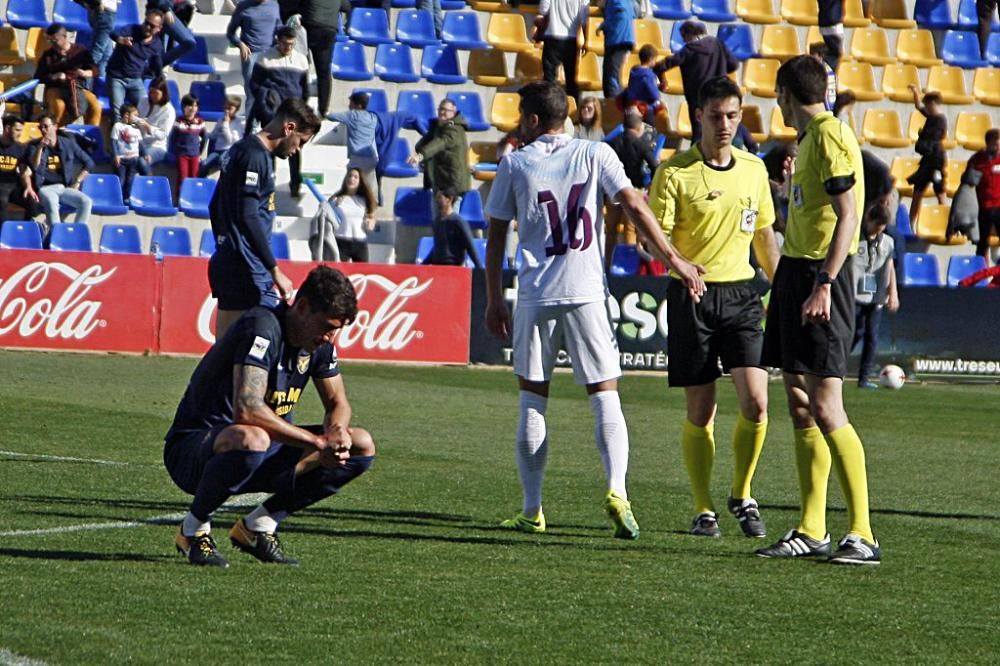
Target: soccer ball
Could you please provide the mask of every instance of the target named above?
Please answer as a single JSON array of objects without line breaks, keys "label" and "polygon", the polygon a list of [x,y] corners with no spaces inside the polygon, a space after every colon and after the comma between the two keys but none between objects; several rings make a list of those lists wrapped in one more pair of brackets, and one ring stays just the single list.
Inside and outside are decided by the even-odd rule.
[{"label": "soccer ball", "polygon": [[904,371],[898,365],[887,365],[881,369],[879,377],[879,382],[882,387],[897,390],[903,386],[906,378]]}]

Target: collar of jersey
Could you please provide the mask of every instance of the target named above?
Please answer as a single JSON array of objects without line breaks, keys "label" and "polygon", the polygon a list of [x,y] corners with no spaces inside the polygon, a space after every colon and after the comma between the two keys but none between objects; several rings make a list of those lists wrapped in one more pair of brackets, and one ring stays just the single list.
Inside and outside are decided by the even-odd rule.
[{"label": "collar of jersey", "polygon": [[799,135],[796,142],[801,142],[810,131],[815,127],[817,127],[822,123],[829,119],[835,119],[831,111],[824,111],[814,115],[803,131]]}]

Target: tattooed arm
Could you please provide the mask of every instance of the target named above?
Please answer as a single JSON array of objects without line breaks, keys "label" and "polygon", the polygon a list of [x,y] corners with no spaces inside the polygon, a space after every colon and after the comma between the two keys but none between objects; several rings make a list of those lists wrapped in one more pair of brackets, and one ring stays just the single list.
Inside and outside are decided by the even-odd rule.
[{"label": "tattooed arm", "polygon": [[234,370],[234,388],[233,411],[235,424],[256,426],[266,431],[273,440],[300,448],[322,450],[328,446],[325,438],[311,433],[292,424],[277,416],[273,410],[266,404],[266,394],[268,386],[268,371],[262,368],[250,365],[235,365]]}]

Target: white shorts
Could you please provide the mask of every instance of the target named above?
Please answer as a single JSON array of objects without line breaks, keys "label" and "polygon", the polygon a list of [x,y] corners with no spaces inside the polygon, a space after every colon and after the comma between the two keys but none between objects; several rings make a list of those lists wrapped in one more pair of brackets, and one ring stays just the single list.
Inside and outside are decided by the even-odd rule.
[{"label": "white shorts", "polygon": [[529,382],[550,382],[559,349],[564,346],[570,357],[576,383],[583,385],[593,384],[621,377],[620,359],[614,327],[606,300],[584,304],[562,305],[519,305],[515,308],[513,327],[513,361],[515,374]]}]

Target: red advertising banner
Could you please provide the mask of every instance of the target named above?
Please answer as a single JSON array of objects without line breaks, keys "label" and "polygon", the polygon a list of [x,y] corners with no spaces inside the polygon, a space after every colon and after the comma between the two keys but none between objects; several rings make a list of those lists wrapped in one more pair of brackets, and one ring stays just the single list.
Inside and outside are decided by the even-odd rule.
[{"label": "red advertising banner", "polygon": [[72,350],[141,352],[155,349],[157,286],[155,260],[150,256],[38,251],[2,250],[0,254],[0,347]]}]

